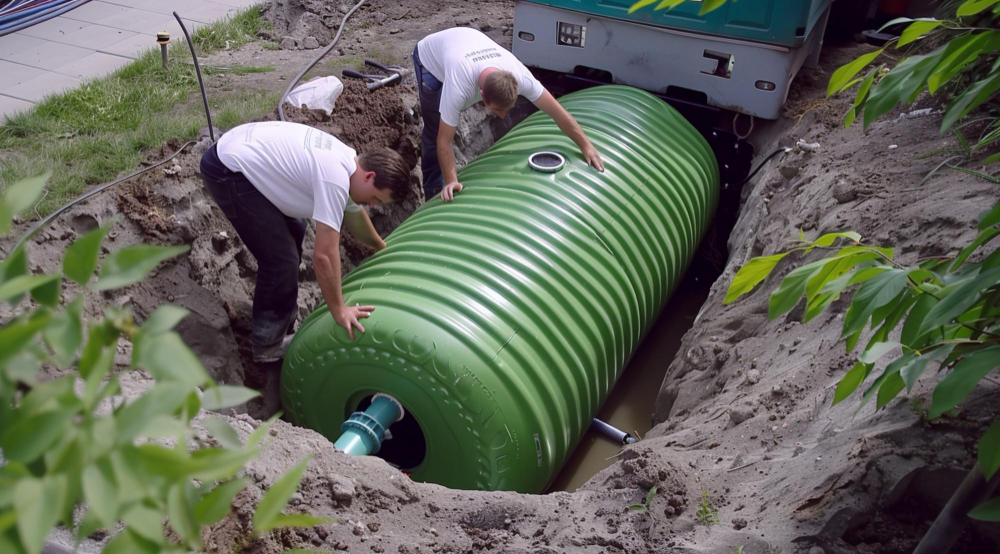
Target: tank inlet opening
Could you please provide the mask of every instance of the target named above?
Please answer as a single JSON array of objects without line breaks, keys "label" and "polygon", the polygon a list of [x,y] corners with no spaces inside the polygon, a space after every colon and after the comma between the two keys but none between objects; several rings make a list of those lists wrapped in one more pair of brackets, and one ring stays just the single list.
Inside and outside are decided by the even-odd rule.
[{"label": "tank inlet opening", "polygon": [[549,173],[553,173],[559,171],[565,164],[565,158],[560,154],[553,152],[546,151],[532,154],[528,159],[528,163],[531,168],[537,171]]},{"label": "tank inlet opening", "polygon": [[[368,453],[376,455],[392,465],[403,471],[411,471],[422,463],[426,455],[426,438],[420,424],[409,409],[404,409],[401,419],[391,422],[391,431],[386,432],[378,450]],[[354,414],[369,411],[377,399],[390,397],[382,394],[375,394],[362,399],[355,408]]]}]

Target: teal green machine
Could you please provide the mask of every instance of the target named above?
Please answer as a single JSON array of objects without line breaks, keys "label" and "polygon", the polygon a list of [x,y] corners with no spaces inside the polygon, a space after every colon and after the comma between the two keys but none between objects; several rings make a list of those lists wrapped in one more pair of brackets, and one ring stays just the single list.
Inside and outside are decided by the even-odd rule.
[{"label": "teal green machine", "polygon": [[597,76],[598,80],[628,85],[668,96],[701,97],[706,104],[767,119],[778,119],[792,80],[803,65],[816,63],[833,0],[752,0],[728,1],[723,7],[700,17],[701,1],[689,1],[669,10],[654,10],[652,5],[631,14],[627,13],[634,0],[552,0],[515,2],[513,52],[525,65],[559,73]]}]

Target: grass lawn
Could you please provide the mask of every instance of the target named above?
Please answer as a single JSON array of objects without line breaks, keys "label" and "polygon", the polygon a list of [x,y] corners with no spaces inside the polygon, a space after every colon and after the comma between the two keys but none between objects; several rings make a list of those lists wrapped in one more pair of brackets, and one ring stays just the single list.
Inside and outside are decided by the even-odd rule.
[{"label": "grass lawn", "polygon": [[[147,151],[175,138],[185,140],[196,138],[199,130],[207,125],[189,50],[183,38],[171,44],[169,69],[163,70],[158,50],[151,50],[140,59],[105,77],[89,81],[77,89],[47,98],[32,110],[7,118],[0,127],[0,192],[19,180],[52,171],[45,195],[37,207],[37,212],[44,216],[91,186],[112,180],[135,169]],[[200,56],[225,48],[232,48],[257,40],[257,32],[267,24],[254,6],[231,18],[199,29],[192,38]],[[256,90],[209,94],[215,127],[227,128],[264,115],[276,106],[280,93]],[[245,72],[265,71],[273,68],[248,68]],[[209,83],[215,71],[206,71],[205,80]],[[35,217],[35,210],[28,210],[21,215]]]}]

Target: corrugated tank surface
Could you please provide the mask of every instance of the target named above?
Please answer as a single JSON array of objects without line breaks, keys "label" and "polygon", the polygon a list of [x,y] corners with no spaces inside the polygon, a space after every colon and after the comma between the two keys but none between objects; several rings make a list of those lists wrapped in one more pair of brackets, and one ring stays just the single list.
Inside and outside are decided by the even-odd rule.
[{"label": "corrugated tank surface", "polygon": [[[391,394],[407,409],[408,420],[394,426],[381,452],[416,479],[458,488],[540,492],[547,486],[577,443],[677,284],[712,218],[718,198],[718,165],[708,144],[694,128],[667,104],[638,89],[608,85],[564,96],[560,103],[577,119],[604,159],[604,174],[589,168],[575,146],[543,112],[531,115],[458,175],[465,188],[451,204],[432,199],[387,237],[387,248],[362,264],[343,281],[345,302],[376,305],[373,315],[362,322],[367,331],[353,342],[323,306],[304,321],[285,359],[281,381],[283,405],[293,421],[336,440],[341,423],[376,391]],[[566,166],[554,174],[530,169],[527,157],[539,151],[556,151],[566,158]]]}]

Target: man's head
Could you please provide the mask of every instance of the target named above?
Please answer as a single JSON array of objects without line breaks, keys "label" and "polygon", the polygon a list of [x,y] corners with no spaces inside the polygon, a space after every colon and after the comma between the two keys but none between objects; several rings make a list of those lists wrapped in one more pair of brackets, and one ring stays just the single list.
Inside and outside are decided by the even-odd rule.
[{"label": "man's head", "polygon": [[410,169],[398,153],[386,148],[381,148],[357,156],[358,168],[350,177],[350,196],[356,203],[372,205],[383,204],[404,199],[408,196],[410,189]]},{"label": "man's head", "polygon": [[508,71],[494,69],[485,76],[480,92],[484,103],[498,118],[505,118],[508,111],[516,104],[518,93],[518,84],[514,75]]}]

